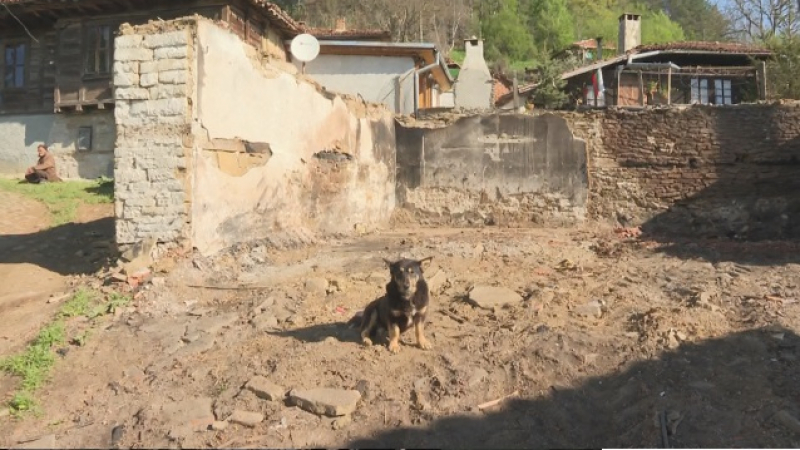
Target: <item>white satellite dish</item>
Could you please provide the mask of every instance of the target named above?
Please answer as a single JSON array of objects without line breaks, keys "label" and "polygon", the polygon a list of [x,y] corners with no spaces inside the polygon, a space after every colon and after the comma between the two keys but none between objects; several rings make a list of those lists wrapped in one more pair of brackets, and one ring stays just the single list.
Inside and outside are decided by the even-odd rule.
[{"label": "white satellite dish", "polygon": [[290,48],[292,55],[300,61],[304,63],[314,60],[318,55],[320,51],[320,45],[317,39],[313,36],[309,34],[299,34],[292,40]]}]

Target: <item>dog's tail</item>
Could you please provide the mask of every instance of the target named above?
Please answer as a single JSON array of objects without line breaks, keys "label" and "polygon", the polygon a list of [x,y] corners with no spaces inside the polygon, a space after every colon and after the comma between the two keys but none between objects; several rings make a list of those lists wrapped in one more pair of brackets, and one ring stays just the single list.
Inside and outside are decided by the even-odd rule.
[{"label": "dog's tail", "polygon": [[363,319],[364,311],[359,311],[347,322],[347,326],[350,328],[359,328],[362,324],[363,323]]}]

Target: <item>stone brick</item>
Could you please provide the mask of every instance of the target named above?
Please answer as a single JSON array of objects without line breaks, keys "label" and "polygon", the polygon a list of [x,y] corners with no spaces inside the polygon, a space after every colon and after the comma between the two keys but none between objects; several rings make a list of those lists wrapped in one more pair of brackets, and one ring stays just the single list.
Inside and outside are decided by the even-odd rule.
[{"label": "stone brick", "polygon": [[118,88],[123,87],[139,86],[139,75],[134,73],[118,73],[114,75],[113,80],[114,86]]},{"label": "stone brick", "polygon": [[139,73],[142,74],[158,73],[157,63],[156,61],[147,61],[149,62],[145,62],[139,63]]},{"label": "stone brick", "polygon": [[155,34],[144,37],[144,47],[148,48],[169,47],[186,46],[189,41],[188,32],[184,30],[175,31]]},{"label": "stone brick", "polygon": [[168,116],[186,115],[188,111],[188,104],[187,99],[182,98],[180,99],[170,98],[172,99],[164,99],[152,100],[149,102],[150,106],[150,113],[159,117]]},{"label": "stone brick", "polygon": [[162,59],[157,61],[157,70],[160,72],[172,70],[188,70],[188,60],[184,59]]},{"label": "stone brick", "polygon": [[184,70],[169,70],[165,71],[159,71],[159,83],[176,84],[182,84],[187,82],[188,72]]},{"label": "stone brick", "polygon": [[115,50],[115,54],[114,56],[116,61],[152,61],[154,57],[153,51],[148,49],[142,48],[120,48]]},{"label": "stone brick", "polygon": [[136,48],[141,47],[144,39],[142,35],[133,34],[131,35],[125,35],[117,36],[114,40],[115,54],[118,50],[123,49]]},{"label": "stone brick", "polygon": [[184,46],[179,46],[175,47],[168,47],[158,48],[154,50],[154,55],[153,55],[156,60],[169,59],[183,59],[188,57],[188,47]]},{"label": "stone brick", "polygon": [[140,63],[137,61],[118,61],[113,64],[113,72],[115,75],[120,73],[131,74],[138,74],[139,72]]},{"label": "stone brick", "polygon": [[115,88],[115,100],[144,100],[149,99],[149,91],[148,89],[133,87],[127,88]]},{"label": "stone brick", "polygon": [[150,98],[155,99],[160,99],[182,97],[188,97],[188,87],[184,84],[169,84],[167,85],[158,85],[150,88]]},{"label": "stone brick", "polygon": [[139,84],[143,87],[148,88],[157,85],[159,78],[158,73],[154,72],[150,73],[146,73],[140,76],[139,80]]}]

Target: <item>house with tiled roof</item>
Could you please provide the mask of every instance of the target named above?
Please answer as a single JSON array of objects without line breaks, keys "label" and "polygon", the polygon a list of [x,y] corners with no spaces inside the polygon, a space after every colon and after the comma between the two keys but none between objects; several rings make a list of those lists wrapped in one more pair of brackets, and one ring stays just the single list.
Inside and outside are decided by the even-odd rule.
[{"label": "house with tiled roof", "polygon": [[[767,48],[742,43],[725,42],[686,41],[641,45],[641,16],[633,14],[622,14],[620,20],[617,55],[584,65],[564,73],[561,78],[566,82],[565,88],[574,106],[595,107],[613,106],[628,107],[640,107],[656,105],[706,104],[727,105],[758,101],[766,98],[766,60],[773,56]],[[536,88],[536,83],[520,87],[520,95],[532,95]],[[507,95],[497,101],[496,106],[507,108],[513,96]]]}]

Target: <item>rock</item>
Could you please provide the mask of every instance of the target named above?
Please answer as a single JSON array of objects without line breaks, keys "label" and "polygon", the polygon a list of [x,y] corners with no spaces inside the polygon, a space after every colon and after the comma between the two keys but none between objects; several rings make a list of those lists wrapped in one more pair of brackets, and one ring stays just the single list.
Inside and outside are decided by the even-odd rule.
[{"label": "rock", "polygon": [[364,400],[369,400],[371,396],[370,388],[371,388],[370,381],[362,379],[357,382],[355,388],[361,395]]},{"label": "rock", "polygon": [[304,284],[305,290],[313,294],[326,294],[329,284],[327,280],[323,278],[318,278],[314,277],[306,280]]},{"label": "rock", "polygon": [[428,285],[430,292],[435,294],[440,293],[442,288],[445,286],[448,281],[447,276],[443,270],[438,270],[434,275],[429,278],[426,277],[426,281]]},{"label": "rock", "polygon": [[161,273],[168,273],[174,270],[177,264],[177,262],[174,258],[168,257],[157,260],[153,266],[154,271]]},{"label": "rock", "polygon": [[331,416],[342,416],[350,414],[355,411],[362,394],[356,390],[346,390],[330,388],[317,388],[308,390],[292,390],[289,394],[291,403],[307,411],[315,414]]},{"label": "rock", "polygon": [[793,414],[786,410],[782,410],[777,413],[772,418],[778,423],[794,433],[800,434],[800,421]]},{"label": "rock", "polygon": [[213,399],[205,397],[191,398],[180,402],[167,404],[163,407],[161,412],[163,421],[166,428],[170,430],[169,435],[174,439],[186,438],[194,432],[202,431],[206,430],[215,419],[212,410]]},{"label": "rock", "polygon": [[254,315],[258,315],[265,311],[269,308],[273,306],[275,304],[275,300],[273,297],[269,297],[251,311]]},{"label": "rock", "polygon": [[10,415],[10,409],[6,407],[2,407],[1,409],[0,407],[0,418],[2,418]]},{"label": "rock", "polygon": [[350,415],[346,415],[335,419],[332,423],[332,428],[335,430],[340,430],[345,428],[351,424],[352,423],[352,419]]},{"label": "rock", "polygon": [[295,326],[299,327],[304,325],[305,321],[302,316],[296,315],[292,315],[286,319],[286,322]]},{"label": "rock", "polygon": [[596,317],[598,318],[602,316],[603,310],[601,302],[597,300],[594,300],[584,305],[579,306],[575,309],[575,313],[580,316],[589,317]]},{"label": "rock", "polygon": [[39,438],[35,440],[22,443],[14,448],[21,449],[49,449],[56,448],[56,438],[54,434],[50,434]]},{"label": "rock", "polygon": [[214,431],[222,431],[228,428],[229,422],[225,421],[215,421],[210,425],[210,429]]},{"label": "rock", "polygon": [[166,278],[162,277],[153,277],[151,281],[152,285],[156,287],[162,287],[166,285]]},{"label": "rock", "polygon": [[234,324],[239,319],[239,315],[236,313],[230,313],[217,316],[210,316],[204,317],[189,325],[186,335],[190,334],[194,332],[201,331],[211,334],[216,334],[224,328]]},{"label": "rock", "polygon": [[494,309],[509,304],[515,304],[522,301],[522,297],[514,291],[508,288],[503,287],[485,286],[475,286],[469,293],[469,300],[477,306],[486,309]]},{"label": "rock", "polygon": [[271,401],[279,401],[285,397],[286,390],[283,388],[273,383],[261,376],[255,376],[246,383],[245,388],[255,393],[260,398]]},{"label": "rock", "polygon": [[274,312],[274,316],[275,316],[279,323],[284,322],[286,322],[289,318],[293,316],[292,312],[284,308],[279,308]]},{"label": "rock", "polygon": [[262,314],[257,316],[251,320],[251,324],[259,331],[266,331],[274,329],[278,326],[278,319],[274,315],[268,314]]},{"label": "rock", "polygon": [[111,447],[116,447],[123,436],[125,429],[125,425],[118,425],[113,427],[111,433]]},{"label": "rock", "polygon": [[472,373],[467,382],[468,387],[473,387],[479,384],[485,380],[489,375],[487,371],[481,368],[476,368]]},{"label": "rock", "polygon": [[183,341],[187,343],[191,343],[197,340],[202,336],[201,332],[195,332],[191,333],[188,333],[181,338],[182,340]]},{"label": "rock", "polygon": [[229,422],[252,428],[264,420],[264,415],[260,413],[238,410],[234,410],[230,417],[226,420]]},{"label": "rock", "polygon": [[213,348],[216,341],[215,337],[204,333],[199,339],[183,347],[178,348],[174,352],[174,356],[176,359],[180,359],[196,354],[203,353]]}]

